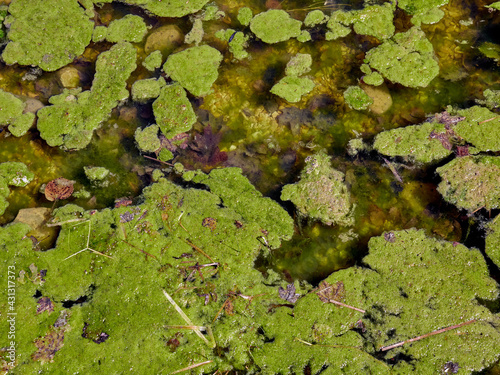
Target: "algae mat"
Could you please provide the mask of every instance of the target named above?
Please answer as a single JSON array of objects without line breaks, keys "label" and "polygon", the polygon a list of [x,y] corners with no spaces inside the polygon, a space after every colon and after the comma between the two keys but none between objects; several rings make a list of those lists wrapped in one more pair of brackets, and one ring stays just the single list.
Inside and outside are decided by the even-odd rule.
[{"label": "algae mat", "polygon": [[1,1],[0,122],[0,283],[0,373],[213,374],[324,374],[496,373],[500,356],[500,321],[498,236],[500,124],[500,47],[494,33],[500,19],[499,5],[481,0],[450,1],[309,2],[300,0],[252,1],[83,0],[45,1]]}]

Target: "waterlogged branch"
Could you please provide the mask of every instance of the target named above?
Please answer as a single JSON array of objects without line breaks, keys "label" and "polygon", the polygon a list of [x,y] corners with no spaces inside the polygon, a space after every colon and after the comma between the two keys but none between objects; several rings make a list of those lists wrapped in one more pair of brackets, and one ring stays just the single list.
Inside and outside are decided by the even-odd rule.
[{"label": "waterlogged branch", "polygon": [[210,349],[216,347],[214,338],[210,326],[204,327],[210,336],[212,341],[212,343],[209,342],[201,332],[200,329],[201,327],[194,325],[188,317],[164,289],[163,292],[167,299],[186,322],[187,326],[182,327],[185,328],[192,329],[205,343]]},{"label": "waterlogged branch", "polygon": [[383,347],[378,350],[383,351],[387,351],[405,344],[420,340],[424,338],[439,334],[447,331],[462,327],[463,326],[476,322],[476,321],[477,320],[473,319],[468,321],[455,325],[440,329],[408,340],[404,341],[388,346]]}]

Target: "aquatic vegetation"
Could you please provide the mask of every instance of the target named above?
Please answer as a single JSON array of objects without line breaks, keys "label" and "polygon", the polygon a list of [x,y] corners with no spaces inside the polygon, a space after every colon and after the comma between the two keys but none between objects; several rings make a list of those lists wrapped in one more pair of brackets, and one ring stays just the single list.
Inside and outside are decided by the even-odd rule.
[{"label": "aquatic vegetation", "polygon": [[245,49],[248,45],[248,41],[250,37],[242,32],[239,32],[232,29],[228,29],[224,30],[220,30],[215,33],[215,36],[220,39],[228,42],[230,52],[232,53],[235,59],[240,60],[244,59],[249,57],[249,53]]},{"label": "aquatic vegetation", "polygon": [[488,256],[496,265],[500,267],[500,216],[497,215],[487,226],[487,235],[485,241],[486,242],[485,247],[485,251]]},{"label": "aquatic vegetation", "polygon": [[69,149],[78,149],[86,147],[90,142],[94,132],[110,114],[111,110],[121,101],[127,99],[130,93],[125,89],[126,81],[136,66],[136,50],[129,42],[122,42],[115,45],[109,50],[99,55],[96,65],[96,71],[91,90],[81,92],[81,90],[71,91],[66,90],[61,94],[50,98],[51,106],[47,106],[39,110],[37,114],[38,118],[37,127],[40,132],[40,136],[51,146],[62,146]]},{"label": "aquatic vegetation", "polygon": [[363,89],[357,86],[349,86],[344,93],[344,98],[347,105],[351,108],[358,110],[365,110],[373,104],[373,99],[369,97]]},{"label": "aquatic vegetation", "polygon": [[162,88],[159,97],[153,102],[153,110],[157,124],[160,128],[162,132],[168,139],[180,133],[190,130],[192,126],[196,121],[196,116],[190,103],[187,97],[186,92],[180,84],[175,84],[171,85],[168,85]]},{"label": "aquatic vegetation", "polygon": [[105,39],[110,42],[116,43],[122,41],[132,42],[137,43],[142,41],[147,32],[147,27],[142,17],[135,15],[131,15],[129,14],[120,19],[115,20],[110,23],[108,27],[105,35]]},{"label": "aquatic vegetation", "polygon": [[377,71],[388,80],[409,87],[425,87],[439,74],[439,67],[434,55],[433,46],[425,36],[424,32],[417,27],[414,27],[406,32],[396,34],[393,38],[386,41],[383,44],[368,51],[366,55],[365,62],[373,69]]},{"label": "aquatic vegetation", "polygon": [[480,99],[476,99],[476,102],[486,107],[491,110],[500,107],[500,90],[496,90],[486,89],[483,94],[484,94],[484,100]]},{"label": "aquatic vegetation", "polygon": [[257,38],[261,39],[263,42],[271,44],[277,43],[289,40],[291,38],[297,37],[300,35],[302,22],[291,18],[289,14],[283,10],[272,9],[254,16],[250,23],[250,28]]},{"label": "aquatic vegetation", "polygon": [[133,83],[131,90],[131,95],[133,100],[139,102],[146,102],[151,99],[155,99],[160,96],[162,88],[167,84],[162,76],[158,79],[152,78],[148,79],[138,80]]},{"label": "aquatic vegetation", "polygon": [[328,16],[327,16],[320,10],[313,10],[307,14],[305,19],[304,20],[304,25],[307,27],[313,27],[324,23],[328,21]]},{"label": "aquatic vegetation", "polygon": [[445,125],[436,120],[418,125],[414,125],[382,132],[376,136],[372,147],[383,155],[394,157],[399,156],[406,158],[411,162],[426,163],[436,162],[445,158],[451,154],[452,145],[448,140],[450,136]]},{"label": "aquatic vegetation", "polygon": [[271,88],[270,92],[281,97],[289,102],[293,103],[297,102],[301,100],[302,96],[312,91],[315,85],[313,81],[306,77],[288,76],[288,75],[283,78],[275,85]]},{"label": "aquatic vegetation", "polygon": [[33,124],[36,116],[31,112],[23,113],[25,107],[25,103],[12,94],[4,91],[0,89],[0,125],[8,126],[9,131],[15,136],[19,137],[25,134],[30,129]]},{"label": "aquatic vegetation", "polygon": [[351,225],[353,221],[352,214],[352,206],[350,194],[344,181],[344,174],[334,169],[330,166],[331,161],[330,157],[323,153],[320,153],[306,158],[306,164],[297,183],[284,186],[281,195],[281,200],[290,200],[297,208],[302,216],[308,217],[314,220],[319,220],[328,225],[336,224],[347,225]]},{"label": "aquatic vegetation", "polygon": [[439,21],[443,17],[444,13],[438,8],[444,5],[448,4],[449,0],[402,0],[398,2],[398,7],[402,9],[409,14],[413,16],[412,19],[412,23],[418,26],[421,23],[434,23]]},{"label": "aquatic vegetation", "polygon": [[110,175],[110,171],[103,167],[88,166],[84,167],[84,172],[86,176],[91,182],[97,186],[103,187],[107,187],[109,184],[108,178]]},{"label": "aquatic vegetation", "polygon": [[455,159],[435,171],[443,178],[438,186],[438,190],[442,195],[444,199],[460,208],[466,209],[472,211],[485,207],[487,210],[500,207],[500,160],[494,156],[463,156]]},{"label": "aquatic vegetation", "polygon": [[158,132],[160,129],[158,125],[150,125],[143,129],[138,128],[135,133],[134,137],[138,147],[141,151],[148,152],[153,152],[161,148],[161,143],[158,137]]},{"label": "aquatic vegetation", "polygon": [[144,60],[142,64],[144,67],[150,71],[154,71],[156,69],[160,68],[162,64],[162,55],[161,51],[157,50],[156,50],[152,52],[144,59]]},{"label": "aquatic vegetation", "polygon": [[208,94],[212,85],[218,77],[218,67],[222,60],[222,56],[220,52],[214,48],[206,45],[189,48],[177,53],[171,54],[163,66],[163,69],[167,75],[177,82],[192,94],[196,96],[203,96]]},{"label": "aquatic vegetation", "polygon": [[10,25],[7,35],[9,41],[2,54],[3,60],[8,64],[35,65],[47,71],[54,71],[71,62],[76,56],[81,55],[91,39],[93,28],[93,23],[85,13],[84,9],[76,2],[71,0],[13,0],[9,7],[9,15],[4,22]]},{"label": "aquatic vegetation", "polygon": [[453,130],[457,135],[474,146],[479,151],[500,151],[500,118],[496,113],[492,112],[486,108],[478,106],[474,106],[464,110],[457,110],[457,114],[465,117],[463,120],[457,123]]},{"label": "aquatic vegetation", "polygon": [[248,26],[253,17],[253,13],[251,9],[247,7],[243,7],[239,9],[238,12],[237,18],[241,25],[246,26]]},{"label": "aquatic vegetation", "polygon": [[7,196],[8,198],[10,192],[8,186],[25,186],[34,179],[34,175],[27,167],[24,163],[16,162],[7,162],[3,163],[0,163],[0,216],[4,213],[9,204],[7,201]]}]

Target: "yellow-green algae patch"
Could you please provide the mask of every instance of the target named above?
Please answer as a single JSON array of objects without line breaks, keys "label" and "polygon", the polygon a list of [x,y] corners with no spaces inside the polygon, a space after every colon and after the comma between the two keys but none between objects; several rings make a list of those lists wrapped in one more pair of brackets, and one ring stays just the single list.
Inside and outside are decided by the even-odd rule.
[{"label": "yellow-green algae patch", "polygon": [[373,99],[366,94],[364,90],[357,86],[349,86],[344,93],[344,98],[347,105],[351,108],[357,110],[364,110],[370,107],[373,103]]},{"label": "yellow-green algae patch", "polygon": [[292,201],[299,211],[301,215],[308,217],[314,220],[319,220],[328,225],[333,224],[352,225],[353,219],[351,216],[352,206],[350,194],[344,181],[344,174],[331,167],[331,161],[330,157],[323,153],[319,153],[306,159],[306,164],[300,176],[300,181],[294,184],[285,185],[281,194],[281,199]]},{"label": "yellow-green algae patch", "polygon": [[451,154],[451,143],[449,148],[445,148],[437,136],[431,136],[431,134],[441,134],[446,135],[446,130],[445,125],[435,121],[423,123],[419,125],[414,125],[381,132],[376,136],[373,144],[373,148],[383,155],[394,157],[399,156],[406,158],[411,162],[426,163],[436,162],[443,159]]},{"label": "yellow-green algae patch", "polygon": [[[203,6],[209,2],[209,0],[191,0],[187,1],[183,0],[160,0],[162,1],[154,0],[118,0],[122,3],[132,5],[136,5],[141,7],[154,15],[162,17],[182,17],[186,15],[194,13],[200,10]],[[91,0],[96,4],[110,3],[114,0]]]},{"label": "yellow-green algae patch", "polygon": [[192,94],[196,96],[203,96],[208,94],[212,85],[218,77],[218,69],[223,57],[221,53],[214,48],[206,45],[189,48],[169,56],[163,67],[166,74],[179,83]]},{"label": "yellow-green algae patch", "polygon": [[34,123],[35,115],[32,113],[23,113],[25,107],[25,103],[12,94],[4,91],[0,89],[0,125],[8,126],[9,130],[14,136],[19,137],[25,134]]},{"label": "yellow-green algae patch", "polygon": [[7,196],[8,198],[10,192],[8,186],[24,187],[34,179],[34,175],[27,167],[24,163],[18,162],[6,162],[4,163],[0,163],[0,215],[3,215],[5,211],[9,204],[7,201]]},{"label": "yellow-green algae patch", "polygon": [[152,78],[140,80],[135,81],[132,86],[131,90],[132,100],[139,102],[146,102],[151,99],[154,99],[160,96],[161,90],[166,84],[166,83],[162,76],[158,79]]},{"label": "yellow-green algae patch", "polygon": [[366,53],[365,62],[373,69],[377,71],[387,79],[395,83],[399,83],[408,87],[425,87],[439,74],[439,66],[436,60],[432,44],[426,37],[424,32],[417,27],[414,27],[406,32],[396,34],[393,38],[386,41],[381,45],[370,50]]},{"label": "yellow-green algae patch", "polygon": [[157,124],[158,124],[162,132],[167,138],[171,138],[177,134],[188,131],[196,121],[196,117],[191,104],[187,97],[186,91],[182,88],[180,84],[173,84],[165,86],[161,89],[159,97],[153,102],[153,110]]},{"label": "yellow-green algae patch", "polygon": [[485,251],[489,258],[500,268],[500,216],[498,215],[487,225],[487,235],[485,241]]},{"label": "yellow-green algae patch", "polygon": [[456,134],[468,142],[475,146],[478,151],[500,151],[500,118],[496,113],[492,112],[486,108],[478,106],[474,106],[464,110],[455,111],[460,115],[465,117],[465,119],[459,122],[453,129]]},{"label": "yellow-green algae patch", "polygon": [[315,87],[315,83],[309,78],[305,77],[290,76],[286,76],[271,88],[270,92],[281,97],[291,103],[295,103],[301,100],[302,96],[312,91]]},{"label": "yellow-green algae patch", "polygon": [[283,10],[272,9],[265,12],[260,13],[253,18],[250,23],[250,28],[257,38],[261,39],[263,42],[272,44],[289,40],[291,38],[300,36],[302,22],[291,18],[289,14]]},{"label": "yellow-green algae patch", "polygon": [[143,129],[137,127],[134,137],[138,147],[141,151],[148,152],[153,152],[157,150],[161,147],[161,143],[158,137],[159,125],[150,125]]},{"label": "yellow-green algae patch", "polygon": [[436,170],[442,180],[438,186],[438,190],[442,195],[445,200],[459,207],[470,211],[474,211],[480,208],[493,209],[500,207],[500,158],[493,156],[466,156],[455,159]]},{"label": "yellow-green algae patch", "polygon": [[10,26],[7,37],[9,41],[2,54],[3,60],[8,64],[35,65],[47,71],[54,71],[69,63],[77,56],[83,53],[85,48],[90,43],[94,24],[85,13],[84,9],[74,0],[13,0],[8,9],[10,14],[5,21]]},{"label": "yellow-green algae patch", "polygon": [[117,43],[115,42],[125,41],[137,43],[141,42],[147,32],[147,27],[142,17],[135,15],[131,15],[129,14],[124,17],[120,19],[115,20],[110,23],[105,36],[106,40],[110,42]]},{"label": "yellow-green algae patch", "polygon": [[38,120],[37,125],[41,137],[51,146],[60,146],[70,149],[80,149],[86,147],[90,142],[94,131],[109,117],[111,110],[128,97],[129,93],[126,87],[126,81],[136,67],[136,49],[129,42],[122,42],[115,45],[108,51],[102,53],[97,57],[96,70],[91,90],[80,92],[80,89],[70,91],[64,90],[62,94],[50,98],[49,101],[54,105],[44,107],[37,112]]}]

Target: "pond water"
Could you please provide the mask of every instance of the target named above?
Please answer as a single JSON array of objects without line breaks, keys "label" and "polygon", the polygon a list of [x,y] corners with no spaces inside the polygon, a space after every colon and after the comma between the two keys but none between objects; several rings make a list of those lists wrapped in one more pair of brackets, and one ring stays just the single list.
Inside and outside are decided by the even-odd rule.
[{"label": "pond water", "polygon": [[[453,243],[437,244],[427,237],[428,247],[455,248],[460,243],[479,248],[489,267],[477,280],[487,279],[488,271],[493,279],[500,281],[500,270],[485,253],[486,223],[500,211],[486,203],[468,211],[446,201],[438,190],[441,178],[435,170],[470,153],[499,157],[499,152],[482,149],[449,128],[446,137],[433,131],[422,142],[438,139],[449,153],[429,162],[416,162],[413,155],[391,157],[374,148],[374,140],[382,132],[421,124],[458,121],[457,110],[469,108],[486,100],[486,90],[495,90],[497,103],[488,106],[494,114],[477,125],[497,120],[500,105],[500,11],[485,6],[492,2],[486,0],[437,0],[433,2],[440,10],[431,8],[417,17],[419,1],[399,0],[398,8],[395,3],[380,0],[216,0],[198,8],[199,11],[178,18],[156,17],[142,8],[125,4],[135,1],[107,2],[102,4],[95,0],[78,1],[79,12],[86,8],[86,22],[91,21],[92,39],[67,66],[45,71],[36,66],[7,64],[7,38],[0,47],[0,96],[7,92],[29,104],[38,121],[22,136],[14,136],[15,127],[0,125],[0,162],[23,162],[35,176],[25,187],[10,186],[5,213],[0,215],[0,227],[9,228],[21,208],[45,207],[53,210],[70,203],[90,211],[79,216],[72,211],[61,214],[67,222],[53,224],[45,237],[31,238],[37,250],[50,250],[60,233],[59,251],[73,252],[73,240],[83,249],[69,256],[64,261],[86,250],[85,254],[94,258],[75,262],[75,272],[70,264],[58,261],[56,251],[37,252],[65,272],[52,271],[50,288],[43,290],[42,285],[32,286],[37,298],[48,293],[60,309],[73,313],[80,331],[76,334],[69,329],[66,350],[72,346],[69,340],[85,340],[85,350],[99,350],[91,342],[102,344],[111,336],[114,345],[128,333],[115,334],[127,324],[135,325],[135,313],[128,301],[138,298],[148,307],[140,312],[150,322],[144,331],[153,349],[141,349],[150,352],[161,369],[164,355],[169,355],[169,363],[176,363],[173,352],[189,353],[204,358],[200,366],[211,363],[216,373],[228,373],[251,363],[254,370],[274,357],[255,359],[261,348],[273,342],[282,330],[280,323],[306,321],[303,327],[296,326],[297,336],[303,332],[314,332],[314,345],[296,337],[286,338],[312,347],[341,347],[321,344],[324,335],[328,340],[345,339],[349,334],[366,339],[365,347],[348,343],[341,348],[354,349],[386,368],[415,360],[399,352],[387,357],[376,343],[377,319],[369,315],[377,311],[378,301],[366,302],[370,309],[363,318],[371,327],[366,335],[363,321],[357,317],[350,326],[341,321],[338,336],[326,324],[308,323],[308,305],[319,282],[338,270],[353,289],[354,280],[376,290],[380,284],[391,289],[375,277],[382,277],[372,264],[380,268],[394,264],[374,256],[365,263],[369,239],[385,234],[377,239],[384,246],[405,247],[395,242],[394,231],[409,229],[405,238],[425,237],[409,228],[423,229],[428,237]],[[322,160],[327,160],[327,168],[341,183],[332,187],[346,196],[347,203],[339,198],[330,211],[341,210],[348,206],[346,215],[340,218],[318,220],[311,212],[301,212],[300,200],[284,199],[286,188],[306,181]],[[229,173],[211,179],[202,174],[188,173],[197,169],[206,173],[220,168],[237,167],[260,193],[280,204],[259,198],[248,188],[242,201],[270,209],[265,219],[287,217],[272,229],[285,232],[287,218],[292,232],[292,221],[280,207],[283,207],[293,219],[294,233],[291,239],[274,248],[269,243],[277,243],[287,235],[267,232],[259,221],[259,212],[249,214],[244,224],[233,218],[240,214],[241,202],[228,198],[228,207],[222,199],[212,217],[206,217],[206,207],[224,196],[234,198],[225,189],[238,179]],[[167,66],[169,56],[180,56],[190,46],[211,46],[207,50],[222,60],[216,70],[216,78],[206,92],[179,76],[178,84],[172,79],[176,73]],[[218,342],[230,338],[226,347],[222,343],[201,349],[171,328],[186,328],[186,326],[162,326],[165,322],[156,315],[164,314],[167,288],[188,313],[207,326],[213,325]],[[291,25],[320,10],[332,20],[341,20],[327,24],[326,19],[314,25],[306,21],[297,35],[275,43],[270,41],[284,32],[277,24],[273,33],[260,35],[255,24],[244,23],[241,9],[246,7],[254,16],[271,10],[282,10]],[[38,126],[51,116],[46,109],[64,107],[63,120],[80,114],[82,123],[104,112],[103,120],[73,138],[75,147],[66,147],[66,141],[49,146],[54,141]],[[183,111],[191,106],[195,115],[192,128],[169,136],[160,122],[159,107],[174,106],[179,100]],[[130,44],[112,40],[112,23],[132,15],[139,16],[148,27],[144,34]],[[60,177],[72,181],[75,193],[66,199],[47,200],[44,190],[47,184]],[[387,63],[376,66],[374,50],[381,45],[395,50],[403,45],[412,52],[395,57],[387,56]],[[101,59],[108,58],[108,69],[115,69],[116,77],[128,69],[133,72],[124,84],[126,92],[116,82],[105,82]],[[157,93],[145,99],[133,99],[136,81],[157,83]],[[137,51],[137,68],[125,61],[114,61],[109,51],[117,51],[119,46]],[[483,309],[497,319],[499,300],[475,301],[479,294],[472,295],[474,308]],[[427,56],[426,64],[398,75],[392,70],[400,61],[420,62],[420,56]],[[331,180],[309,195],[331,205]],[[187,100],[180,95],[160,104],[154,100],[173,86],[187,93]],[[226,318],[238,310],[239,335],[254,338],[236,338]],[[187,72],[192,76],[210,75],[211,59]],[[280,94],[276,87],[307,81],[312,86],[306,90],[299,84],[293,93]],[[142,146],[139,136],[155,128],[152,150]],[[370,20],[368,14],[348,20],[348,12],[372,8],[378,16]],[[248,259],[238,258],[239,245],[225,242],[241,236]],[[193,187],[213,192],[196,192],[163,182],[153,185],[160,175],[182,187]],[[92,179],[88,167],[101,167],[108,171],[106,177]],[[83,115],[70,106],[77,101],[83,107],[89,103],[99,103]],[[310,67],[291,66],[290,61],[310,55]],[[449,358],[435,367],[447,372],[459,366]],[[35,305],[31,289],[23,289],[26,306]],[[229,265],[217,254],[224,245],[233,252],[227,256]],[[209,202],[197,211],[193,199],[204,196]],[[247,313],[253,298],[261,297],[263,302],[254,302],[260,313]],[[306,359],[301,368],[309,374],[317,363]],[[196,231],[190,232],[181,224],[198,219]],[[3,31],[15,39],[9,18],[6,18]],[[6,14],[11,0],[0,0],[0,14]],[[25,307],[32,325],[42,327],[32,311]],[[88,145],[76,147],[89,131],[92,136]],[[155,49],[162,61],[149,69]],[[103,368],[114,365],[103,350]],[[32,353],[33,338],[26,338],[26,353]],[[260,326],[254,320],[259,314],[270,321]],[[385,313],[389,325],[395,315],[390,307]],[[36,267],[30,267],[34,284],[39,281]],[[488,366],[499,358],[491,348]],[[107,311],[111,305],[122,310],[115,316]],[[0,208],[5,179],[0,175]],[[345,285],[339,280],[335,287],[340,295]],[[52,57],[45,55],[37,65],[47,64]],[[314,303],[323,303],[332,309],[330,297]],[[389,9],[391,21],[384,24],[384,14]],[[480,254],[459,246],[460,253]],[[349,90],[358,90],[357,98],[349,98]],[[303,90],[296,101],[287,96]],[[260,253],[253,269],[250,257]],[[430,322],[424,333],[437,330]],[[401,287],[398,298],[409,298]],[[69,350],[59,357],[73,359]],[[191,358],[183,369],[193,369]],[[443,258],[442,251],[434,269],[437,269]],[[303,69],[299,74],[290,73],[292,68]],[[414,26],[419,16],[422,22],[419,29]],[[106,103],[109,95],[118,105]],[[56,324],[47,321],[51,333]],[[493,295],[493,287],[482,295]],[[263,279],[255,282],[253,272]],[[228,180],[219,186],[217,178]],[[268,336],[263,326],[276,336]],[[6,105],[0,103],[0,116]],[[201,248],[211,247],[208,255]],[[116,34],[128,34],[127,28]],[[38,337],[46,333],[40,327]],[[69,273],[77,280],[68,281]],[[22,365],[31,366],[29,358]],[[42,360],[40,366],[52,365]],[[230,275],[236,272],[241,281]],[[12,5],[25,0],[12,0]],[[475,318],[462,324],[475,323]],[[436,68],[436,76],[428,72]],[[203,223],[196,215],[203,215]],[[411,321],[413,315],[403,317]]]},{"label": "pond water", "polygon": [[[211,92],[202,98],[190,96],[198,120],[188,135],[187,147],[177,149],[171,163],[182,163],[186,169],[210,169],[236,165],[263,194],[278,200],[283,185],[296,182],[306,157],[323,149],[331,156],[334,168],[343,172],[356,209],[354,225],[346,227],[320,224],[297,215],[291,203],[281,202],[296,219],[296,232],[293,239],[272,252],[272,256],[260,262],[258,267],[272,267],[289,279],[320,280],[335,270],[352,265],[364,256],[368,239],[385,231],[415,227],[425,229],[429,235],[448,240],[475,244],[475,220],[443,201],[436,189],[439,180],[434,170],[452,157],[431,167],[404,163],[402,159],[386,160],[379,154],[370,150],[348,155],[348,141],[361,138],[367,145],[381,131],[424,122],[431,114],[444,111],[447,106],[466,108],[482,97],[486,88],[500,88],[500,70],[495,59],[484,56],[477,48],[485,42],[498,42],[500,16],[486,8],[484,1],[453,1],[442,7],[445,17],[439,22],[420,26],[433,45],[441,73],[425,88],[410,88],[385,80],[384,98],[393,102],[387,110],[353,110],[345,102],[343,93],[349,86],[356,85],[364,74],[360,69],[367,51],[380,44],[379,39],[354,33],[336,40],[325,40],[325,27],[311,28],[312,41],[302,43],[294,39],[275,44],[265,44],[252,37],[246,49],[251,57],[237,61],[228,49],[228,43],[214,37],[216,30],[231,28],[237,31],[248,32],[236,19],[239,7],[248,6],[256,13],[271,9],[283,9],[296,19],[303,20],[309,11],[320,9],[327,13],[337,9],[351,10],[364,8],[362,1],[320,2],[267,0],[247,2],[217,1],[216,5],[226,13],[222,19],[205,22],[203,44],[212,45],[223,54],[224,59]],[[34,127],[20,139],[10,135],[5,127],[0,134],[0,161],[22,161],[35,173],[35,180],[25,187],[12,189],[7,210],[0,218],[0,224],[11,222],[20,208],[54,205],[40,193],[41,186],[58,177],[76,181],[75,190],[86,190],[89,194],[84,198],[71,197],[68,201],[89,209],[113,206],[115,199],[126,197],[134,200],[151,181],[152,170],[160,168],[171,178],[176,179],[171,167],[145,157],[158,157],[155,153],[140,153],[134,142],[135,129],[155,123],[151,101],[139,105],[130,100],[113,110],[111,117],[95,132],[89,147],[76,151],[49,147]],[[50,97],[63,91],[59,72],[44,72],[36,68],[0,63],[0,88],[23,98],[35,98],[46,106]],[[313,64],[307,75],[315,82],[315,88],[296,103],[290,103],[268,91],[283,75],[287,63],[296,53],[311,54]],[[149,33],[165,25],[176,25],[184,35],[190,31],[193,19],[186,17],[175,19],[152,17],[139,8],[113,3],[95,7],[97,24],[105,25],[128,14],[141,15],[150,29]],[[91,43],[69,66],[78,69],[81,87],[86,91],[91,87],[97,54],[110,48],[110,42]],[[111,173],[111,180],[105,188],[91,183],[84,174],[84,166],[106,167]],[[136,80],[164,76],[161,70],[151,72],[139,65],[128,81],[128,89]],[[398,9],[395,13],[394,24],[397,32],[406,31],[412,26],[409,15]],[[140,61],[147,57],[143,42],[136,44]]]}]

